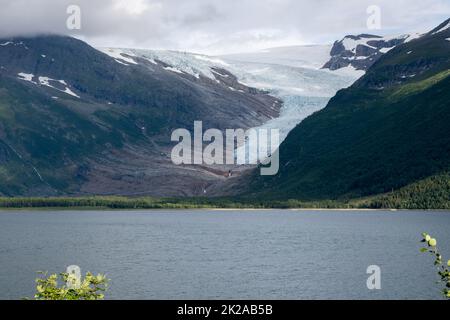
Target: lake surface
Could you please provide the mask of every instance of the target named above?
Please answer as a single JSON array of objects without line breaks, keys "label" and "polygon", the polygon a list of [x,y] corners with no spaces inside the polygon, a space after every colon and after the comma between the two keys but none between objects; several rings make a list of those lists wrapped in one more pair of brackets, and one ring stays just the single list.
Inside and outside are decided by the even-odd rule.
[{"label": "lake surface", "polygon": [[[450,212],[318,211],[284,211],[280,210],[258,211],[219,211],[193,210],[189,211],[0,211],[0,299],[15,299],[33,296],[36,271],[62,272],[69,265],[80,265],[82,272],[105,273],[111,280],[107,298],[112,299],[425,299],[440,299],[432,256],[419,252],[421,233],[428,232],[437,238],[445,260],[450,259]],[[381,269],[381,290],[369,291],[366,285],[367,277],[366,270],[369,265],[378,265]]]}]

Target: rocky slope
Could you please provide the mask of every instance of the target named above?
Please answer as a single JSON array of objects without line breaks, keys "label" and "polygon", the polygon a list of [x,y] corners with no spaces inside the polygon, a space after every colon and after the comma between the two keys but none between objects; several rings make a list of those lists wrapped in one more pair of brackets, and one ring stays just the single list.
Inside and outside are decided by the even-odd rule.
[{"label": "rocky slope", "polygon": [[115,51],[108,55],[76,39],[56,36],[41,36],[32,38],[0,39],[0,195],[94,194],[119,194],[190,195],[202,192],[203,184],[222,179],[222,175],[207,169],[173,168],[168,154],[171,148],[170,135],[174,128],[192,128],[194,120],[203,120],[205,128],[246,128],[258,125],[278,115],[282,102],[261,91],[247,87],[233,80],[233,76],[220,66],[211,70],[215,77],[208,77],[200,73],[196,75],[180,72],[167,63]]},{"label": "rocky slope", "polygon": [[381,56],[399,45],[419,37],[419,35],[404,35],[396,37],[383,37],[375,35],[365,34],[358,35],[347,35],[341,40],[335,42],[330,52],[331,58],[323,67],[325,69],[336,70],[350,66],[358,70],[366,70],[376,62]]}]

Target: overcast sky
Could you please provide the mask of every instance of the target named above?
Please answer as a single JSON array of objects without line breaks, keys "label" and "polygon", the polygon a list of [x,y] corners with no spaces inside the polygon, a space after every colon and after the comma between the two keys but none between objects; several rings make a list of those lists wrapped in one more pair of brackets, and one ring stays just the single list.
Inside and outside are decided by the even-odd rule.
[{"label": "overcast sky", "polygon": [[[212,54],[252,51],[270,47],[291,45],[331,43],[347,34],[368,33],[396,35],[414,31],[427,31],[450,16],[450,0],[445,0],[0,0],[0,37],[39,33],[55,33],[76,36],[96,46],[105,46],[184,50]],[[67,7],[74,4],[81,8],[81,30],[75,32],[66,28]],[[368,15],[366,11],[368,6],[376,4],[381,8],[381,30],[368,30],[366,26]]]}]

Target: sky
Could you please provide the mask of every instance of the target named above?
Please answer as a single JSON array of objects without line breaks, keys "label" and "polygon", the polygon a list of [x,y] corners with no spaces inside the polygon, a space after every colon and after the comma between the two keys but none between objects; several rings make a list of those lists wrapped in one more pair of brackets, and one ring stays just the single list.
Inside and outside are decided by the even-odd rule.
[{"label": "sky", "polygon": [[[6,37],[47,33],[75,36],[97,47],[123,47],[178,50],[210,54],[222,54],[255,51],[272,47],[314,44],[330,44],[348,34],[369,33],[383,35],[398,35],[411,32],[423,32],[431,29],[450,17],[450,0],[0,0],[0,37]],[[71,30],[67,28],[67,19],[71,17],[66,10],[71,5],[77,5],[80,9],[81,30]],[[367,26],[368,15],[367,10],[372,4],[380,7],[380,29],[370,31]]]}]

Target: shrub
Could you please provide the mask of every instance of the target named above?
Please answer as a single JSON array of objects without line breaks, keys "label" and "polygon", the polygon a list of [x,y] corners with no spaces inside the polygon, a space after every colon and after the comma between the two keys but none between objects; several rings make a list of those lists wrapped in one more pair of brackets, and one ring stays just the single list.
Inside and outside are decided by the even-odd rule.
[{"label": "shrub", "polygon": [[[84,279],[78,279],[73,275],[68,273],[52,274],[48,277],[46,272],[39,272],[42,276],[36,279],[36,293],[33,297],[37,300],[100,300],[104,299],[104,293],[107,289],[108,279],[106,279],[105,275],[99,274],[96,276],[89,272],[85,275]],[[63,285],[59,286],[58,279],[62,280]]]}]

